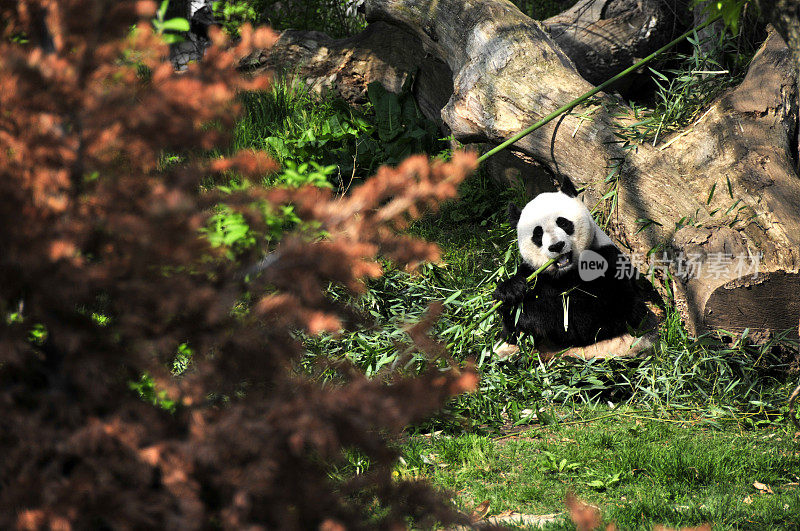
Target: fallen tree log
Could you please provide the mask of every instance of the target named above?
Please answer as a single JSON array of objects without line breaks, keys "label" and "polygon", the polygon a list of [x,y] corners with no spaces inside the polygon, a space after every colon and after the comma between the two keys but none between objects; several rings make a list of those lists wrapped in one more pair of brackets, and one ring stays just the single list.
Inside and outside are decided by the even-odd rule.
[{"label": "fallen tree log", "polygon": [[[298,76],[314,91],[334,90],[343,98],[355,105],[365,103],[368,83],[378,81],[389,91],[398,93],[409,75],[415,75],[413,93],[422,113],[428,118],[442,125],[441,111],[453,93],[452,74],[448,66],[425,49],[422,42],[408,30],[394,24],[376,20],[364,31],[350,38],[333,39],[321,32],[290,30],[284,31],[274,46],[250,57],[243,67],[255,74],[276,71],[291,77]],[[608,72],[630,66],[638,56],[649,54],[662,44],[665,37],[683,28],[684,23],[676,16],[683,6],[681,0],[632,2],[628,0],[582,0],[566,11],[544,21],[543,25],[577,65],[582,76],[591,80],[603,78]],[[518,152],[504,151],[486,162],[485,169],[493,179],[505,182],[522,180],[531,195],[547,190],[552,183],[543,167],[532,159]]]},{"label": "fallen tree log", "polygon": [[657,0],[581,0],[569,9],[542,22],[551,37],[573,61],[578,71],[587,81],[598,84],[615,75],[665,44],[684,31],[688,20],[680,20],[677,14],[688,13],[686,2]]},{"label": "fallen tree log", "polygon": [[413,93],[421,111],[428,118],[441,123],[441,110],[452,93],[452,74],[445,63],[425,51],[420,40],[407,30],[386,23],[376,22],[356,36],[343,39],[333,39],[321,32],[290,30],[284,31],[273,47],[253,55],[243,64],[243,68],[254,73],[277,72],[302,78],[311,89],[319,92],[329,89],[336,90],[341,97],[354,104],[361,104],[367,101],[367,86],[374,81],[380,82],[389,91],[399,93],[409,75],[415,75]]},{"label": "fallen tree log", "polygon": [[[676,296],[690,330],[696,333],[711,327],[737,332],[747,328],[765,334],[778,330],[794,330],[800,307],[800,256],[800,180],[796,175],[797,79],[787,48],[780,37],[772,32],[754,59],[745,80],[737,88],[716,101],[693,126],[653,146],[644,144],[624,150],[613,132],[633,120],[627,105],[605,94],[515,143],[515,147],[561,176],[583,186],[592,205],[609,191],[606,176],[615,172],[616,203],[609,215],[615,237],[636,256],[657,256],[679,278]],[[447,63],[453,73],[453,94],[441,113],[444,121],[461,142],[501,142],[591,88],[565,53],[538,22],[532,21],[508,2],[496,0],[366,0],[367,20],[392,22],[417,33],[427,49]]]},{"label": "fallen tree log", "polygon": [[[250,57],[245,67],[255,73],[276,71],[299,76],[312,88],[318,91],[333,89],[351,103],[358,104],[366,101],[366,86],[373,81],[381,82],[388,91],[399,92],[408,75],[415,75],[414,94],[422,112],[430,119],[441,122],[441,110],[452,94],[452,74],[446,64],[427,49],[411,31],[391,23],[375,21],[359,34],[345,39],[334,39],[319,31],[284,30],[274,46]],[[628,0],[581,0],[575,6],[543,22],[545,28],[576,64],[580,74],[588,80],[598,82],[633,64],[639,57],[649,54],[681,31],[686,24],[675,15],[684,9],[682,0],[644,0],[635,2]],[[518,162],[509,160],[509,165],[518,166]]]}]

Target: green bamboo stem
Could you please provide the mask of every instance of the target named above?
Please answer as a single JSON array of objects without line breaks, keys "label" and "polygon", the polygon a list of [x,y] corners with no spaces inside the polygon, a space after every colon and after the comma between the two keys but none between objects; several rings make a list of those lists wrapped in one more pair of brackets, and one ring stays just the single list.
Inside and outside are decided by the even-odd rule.
[{"label": "green bamboo stem", "polygon": [[499,152],[551,121],[560,115],[571,110],[620,79],[633,72],[695,32],[699,31],[720,19],[722,15],[718,14],[699,25],[691,29],[636,63],[582,95],[557,109],[529,127],[485,153],[477,159],[479,163]]},{"label": "green bamboo stem", "polygon": [[[461,335],[462,337],[466,337],[498,309],[502,303],[501,301],[497,301],[493,306],[478,316],[477,320],[472,323]],[[526,282],[529,283],[533,281],[539,274],[556,262],[556,258],[552,258],[526,278]],[[455,345],[456,341],[454,340],[446,347],[450,350]]]}]

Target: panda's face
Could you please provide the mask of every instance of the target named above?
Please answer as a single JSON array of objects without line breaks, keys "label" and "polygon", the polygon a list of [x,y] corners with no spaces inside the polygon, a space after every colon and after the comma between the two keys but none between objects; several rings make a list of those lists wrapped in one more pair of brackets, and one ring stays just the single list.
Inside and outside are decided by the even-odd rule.
[{"label": "panda's face", "polygon": [[536,269],[552,258],[556,258],[557,262],[546,271],[557,276],[565,273],[576,267],[580,253],[591,246],[594,240],[595,225],[588,210],[580,200],[560,192],[540,194],[525,206],[520,215],[517,227],[519,249],[523,260]]}]

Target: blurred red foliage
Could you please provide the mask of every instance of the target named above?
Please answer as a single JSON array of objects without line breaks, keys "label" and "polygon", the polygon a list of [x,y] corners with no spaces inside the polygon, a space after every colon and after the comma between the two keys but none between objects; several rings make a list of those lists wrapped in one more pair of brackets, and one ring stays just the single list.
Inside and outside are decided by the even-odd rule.
[{"label": "blurred red foliage", "polygon": [[[451,163],[430,163],[423,157],[410,158],[396,169],[386,168],[342,199],[320,189],[248,190],[225,198],[255,226],[263,221],[251,203],[293,204],[303,221],[317,221],[327,238],[286,237],[256,280],[245,285],[235,265],[197,236],[218,196],[200,192],[200,178],[230,169],[260,177],[273,163],[251,151],[213,162],[202,158],[167,168],[158,167],[163,152],[196,153],[225,144],[238,111],[236,91],[265,88],[265,78],[245,79],[235,71],[236,60],[253,47],[266,47],[276,38],[270,31],[242,28],[242,40],[234,47],[217,32],[203,62],[178,75],[165,60],[168,51],[146,22],[154,14],[154,2],[117,0],[0,0],[0,315],[0,529],[115,528],[361,528],[402,526],[408,516],[445,521],[457,519],[451,507],[422,484],[392,480],[391,471],[397,456],[389,444],[406,425],[434,412],[448,396],[475,388],[478,378],[471,369],[432,370],[387,384],[352,373],[340,386],[321,386],[288,370],[303,353],[290,331],[337,330],[358,318],[323,295],[331,282],[358,294],[366,278],[381,275],[378,254],[408,265],[437,257],[435,246],[396,233],[408,220],[456,193],[457,184],[477,165],[473,155],[455,154]],[[146,370],[179,402],[174,415],[142,402],[127,386]],[[369,471],[344,484],[331,483],[328,465],[342,461],[342,448],[357,448],[372,461]],[[196,370],[181,380],[172,379],[166,367],[178,344],[188,341],[196,351]],[[424,333],[436,315],[435,307],[427,320],[409,332],[419,349],[442,356],[444,350]],[[245,317],[230,314],[245,292],[265,294]],[[45,324],[48,335],[39,345],[26,337],[32,323]],[[111,319],[103,327],[90,318],[96,308]],[[232,397],[224,407],[208,399],[211,392]],[[25,323],[5,323],[5,317],[20,309]],[[376,516],[371,509],[376,500],[387,509]]]}]

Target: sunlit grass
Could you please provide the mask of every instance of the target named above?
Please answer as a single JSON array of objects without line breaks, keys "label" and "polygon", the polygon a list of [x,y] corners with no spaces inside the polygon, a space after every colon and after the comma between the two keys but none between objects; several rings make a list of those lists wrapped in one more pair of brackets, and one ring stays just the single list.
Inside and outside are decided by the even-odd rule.
[{"label": "sunlit grass", "polygon": [[[797,484],[800,471],[800,451],[788,430],[717,430],[690,415],[661,421],[636,419],[642,414],[624,407],[613,414],[603,408],[584,411],[584,423],[540,427],[519,437],[499,440],[474,435],[414,437],[402,446],[403,458],[396,471],[399,477],[425,477],[441,488],[455,493],[455,500],[467,512],[483,501],[490,500],[491,515],[509,510],[532,514],[563,513],[565,490],[572,489],[579,497],[601,507],[607,520],[615,520],[621,529],[651,529],[655,522],[676,527],[712,522],[716,529],[793,529],[800,525],[800,489]],[[772,494],[754,488],[754,481],[770,486]],[[568,524],[551,527],[573,529]]]}]

